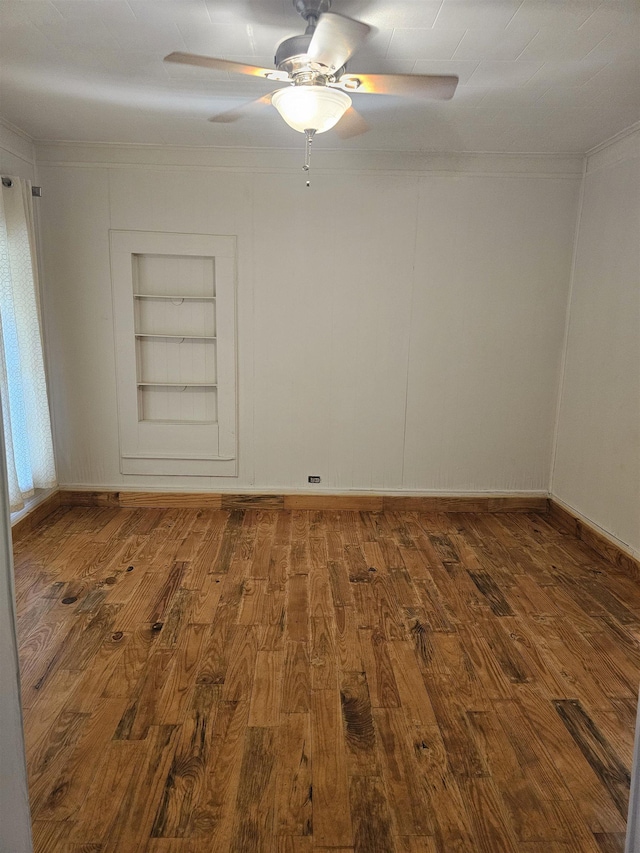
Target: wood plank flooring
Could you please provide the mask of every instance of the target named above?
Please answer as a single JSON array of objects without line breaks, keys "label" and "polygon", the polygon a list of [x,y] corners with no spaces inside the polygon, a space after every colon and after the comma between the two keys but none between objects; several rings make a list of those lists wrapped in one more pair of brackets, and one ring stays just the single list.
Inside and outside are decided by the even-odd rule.
[{"label": "wood plank flooring", "polygon": [[640,586],[537,514],[449,514],[97,507],[61,508],[16,545],[15,566],[26,734],[36,853],[516,853],[608,853],[623,850],[640,660]]}]

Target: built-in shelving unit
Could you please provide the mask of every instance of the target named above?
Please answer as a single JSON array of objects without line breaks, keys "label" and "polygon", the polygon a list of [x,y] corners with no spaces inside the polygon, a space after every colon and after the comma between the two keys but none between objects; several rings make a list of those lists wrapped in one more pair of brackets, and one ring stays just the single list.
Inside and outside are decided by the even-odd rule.
[{"label": "built-in shelving unit", "polygon": [[[118,358],[118,387],[121,424],[121,456],[123,473],[235,474],[235,238],[143,232],[112,232],[112,259]],[[195,466],[193,448],[201,447],[202,461],[211,460],[211,465]]]}]

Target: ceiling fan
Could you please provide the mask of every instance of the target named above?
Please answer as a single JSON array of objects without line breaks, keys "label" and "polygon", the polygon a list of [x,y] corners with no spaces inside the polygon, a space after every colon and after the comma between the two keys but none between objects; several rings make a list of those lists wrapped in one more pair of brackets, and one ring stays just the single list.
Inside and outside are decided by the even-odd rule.
[{"label": "ceiling fan", "polygon": [[349,93],[390,94],[432,99],[451,99],[459,79],[454,75],[371,74],[346,72],[346,64],[364,42],[371,30],[367,24],[329,11],[332,0],[293,0],[293,5],[307,23],[305,34],[284,39],[276,48],[274,70],[216,58],[179,52],[170,53],[164,60],[264,78],[285,85],[248,104],[212,117],[213,122],[230,122],[242,117],[253,106],[271,103],[290,127],[306,134],[307,154],[305,164],[307,171],[311,140],[316,133],[323,133],[340,123],[336,130],[344,139],[369,130],[367,123],[353,108]]}]

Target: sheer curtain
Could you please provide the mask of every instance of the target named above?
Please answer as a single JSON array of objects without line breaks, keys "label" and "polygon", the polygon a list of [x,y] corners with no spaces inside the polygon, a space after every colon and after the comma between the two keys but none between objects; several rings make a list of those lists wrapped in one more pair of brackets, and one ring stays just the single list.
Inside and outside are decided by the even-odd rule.
[{"label": "sheer curtain", "polygon": [[11,178],[11,186],[2,186],[0,197],[0,394],[6,449],[10,505],[12,511],[20,509],[36,489],[46,489],[56,485],[56,478],[41,338],[32,200],[30,182],[19,178]]}]

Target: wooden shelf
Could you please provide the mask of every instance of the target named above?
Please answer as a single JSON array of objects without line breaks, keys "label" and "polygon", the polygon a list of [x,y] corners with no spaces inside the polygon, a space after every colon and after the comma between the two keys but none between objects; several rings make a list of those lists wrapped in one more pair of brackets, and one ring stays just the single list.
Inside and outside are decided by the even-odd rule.
[{"label": "wooden shelf", "polygon": [[216,388],[218,383],[200,382],[174,382],[166,381],[164,382],[138,382],[136,387],[158,387],[199,388]]},{"label": "wooden shelf", "polygon": [[198,426],[205,425],[217,425],[219,421],[213,420],[172,420],[157,418],[155,418],[150,422],[155,424],[187,426],[198,425]]},{"label": "wooden shelf", "polygon": [[177,295],[155,294],[141,294],[134,294],[134,299],[155,299],[173,301],[215,301],[216,297],[212,296]]},{"label": "wooden shelf", "polygon": [[216,340],[216,336],[194,335],[159,334],[149,334],[136,332],[135,336],[139,339],[155,338],[176,340],[174,339],[185,340]]}]

